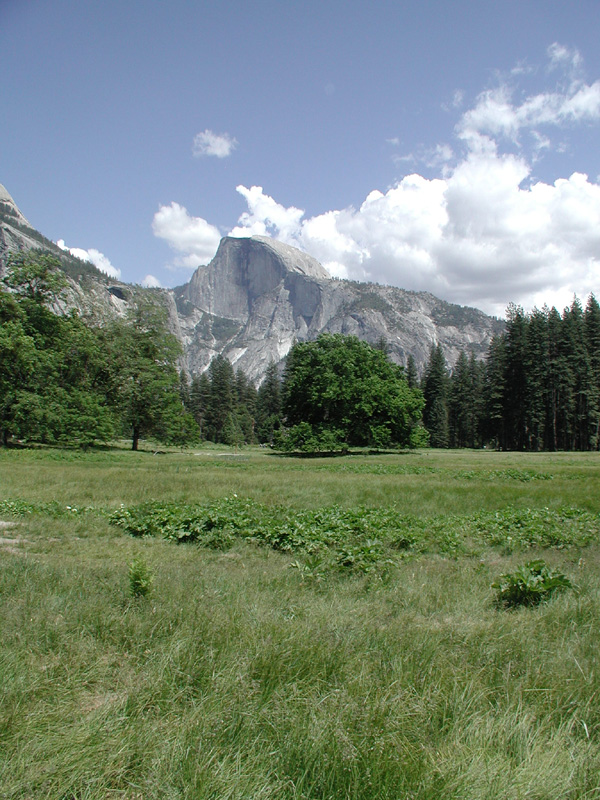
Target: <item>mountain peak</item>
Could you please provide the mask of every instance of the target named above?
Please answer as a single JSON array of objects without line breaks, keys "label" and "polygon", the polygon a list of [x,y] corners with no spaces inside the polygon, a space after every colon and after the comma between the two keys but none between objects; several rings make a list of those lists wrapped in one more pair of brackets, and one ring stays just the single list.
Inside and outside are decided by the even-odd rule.
[{"label": "mountain peak", "polygon": [[332,277],[325,268],[313,257],[293,246],[289,245],[267,236],[256,235],[249,238],[252,240],[259,243],[277,255],[289,271],[299,272],[307,276],[322,280],[328,280]]},{"label": "mountain peak", "polygon": [[1,183],[0,185],[0,207],[11,216],[14,217],[17,222],[31,228],[32,226],[19,209],[11,195]]}]

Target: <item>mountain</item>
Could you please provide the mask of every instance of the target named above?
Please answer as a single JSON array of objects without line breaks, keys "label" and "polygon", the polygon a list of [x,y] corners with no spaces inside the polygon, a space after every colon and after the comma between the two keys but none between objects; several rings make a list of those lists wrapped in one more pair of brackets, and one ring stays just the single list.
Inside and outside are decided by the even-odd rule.
[{"label": "mountain", "polygon": [[448,303],[426,292],[412,292],[389,286],[334,279],[316,260],[300,250],[267,237],[224,238],[210,264],[198,267],[189,282],[172,290],[145,289],[110,279],[90,264],[72,256],[32,228],[4,187],[0,185],[0,277],[10,253],[35,248],[49,251],[58,258],[69,280],[69,290],[58,312],[74,308],[94,321],[122,315],[148,291],[161,300],[168,311],[170,329],[184,345],[183,366],[192,374],[203,371],[215,355],[222,354],[254,380],[261,379],[270,360],[281,363],[294,342],[316,338],[321,332],[351,334],[374,345],[384,340],[392,360],[403,365],[412,354],[419,369],[427,362],[431,345],[441,343],[449,365],[454,365],[461,350],[483,357],[493,335],[503,329],[503,323],[476,309]]},{"label": "mountain", "polygon": [[198,268],[188,283],[173,290],[183,342],[191,372],[202,371],[217,353],[224,353],[235,366],[254,378],[262,375],[269,361],[283,359],[295,340],[315,339],[322,332],[352,334],[372,344],[385,340],[390,357],[402,365],[412,353],[418,367],[425,365],[432,344],[441,344],[449,363],[454,365],[461,349],[482,356],[486,351],[491,337],[502,329],[502,323],[478,310],[448,303],[425,292],[412,292],[389,286],[332,279],[317,261],[299,250],[266,237],[256,236],[249,238],[224,238],[209,265]]}]

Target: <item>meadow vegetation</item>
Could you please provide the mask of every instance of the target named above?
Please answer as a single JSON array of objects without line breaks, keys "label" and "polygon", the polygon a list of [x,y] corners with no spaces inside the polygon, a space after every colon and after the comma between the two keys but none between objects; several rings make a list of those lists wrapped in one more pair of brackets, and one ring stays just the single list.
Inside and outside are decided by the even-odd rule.
[{"label": "meadow vegetation", "polygon": [[[0,799],[52,798],[85,800],[167,798],[380,799],[600,798],[600,719],[597,621],[600,615],[600,455],[596,453],[512,453],[431,450],[334,458],[291,458],[253,447],[239,451],[212,445],[184,452],[129,451],[124,448],[82,451],[53,449],[0,450]],[[564,589],[527,604],[503,603],[498,586],[522,592],[538,576]]]}]

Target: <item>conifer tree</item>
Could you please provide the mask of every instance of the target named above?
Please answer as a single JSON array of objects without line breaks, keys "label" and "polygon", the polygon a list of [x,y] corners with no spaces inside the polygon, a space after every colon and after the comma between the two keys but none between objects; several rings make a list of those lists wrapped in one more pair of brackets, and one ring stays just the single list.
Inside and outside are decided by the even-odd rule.
[{"label": "conifer tree", "polygon": [[418,376],[415,361],[411,353],[407,358],[406,373],[406,378],[409,388],[413,389],[419,387]]},{"label": "conifer tree", "polygon": [[588,298],[584,318],[584,336],[590,363],[592,382],[592,388],[590,396],[591,405],[590,426],[590,449],[600,449],[600,306],[593,294]]},{"label": "conifer tree", "polygon": [[268,366],[263,380],[258,390],[256,406],[256,433],[259,443],[272,443],[274,432],[280,428],[282,411],[281,406],[281,381],[276,363],[272,360]]},{"label": "conifer tree", "polygon": [[566,449],[589,449],[590,422],[595,417],[593,381],[591,363],[586,347],[583,314],[580,302],[575,298],[571,306],[563,311],[561,344],[566,368],[564,406],[566,433]]},{"label": "conifer tree", "polygon": [[429,360],[423,382],[423,393],[425,400],[425,405],[423,415],[423,422],[430,436],[430,443],[432,447],[444,448],[449,446],[449,430],[448,407],[449,381],[448,371],[442,347],[438,344],[431,347]]},{"label": "conifer tree", "polygon": [[534,309],[526,319],[526,341],[523,355],[526,386],[525,387],[525,425],[527,433],[525,445],[527,449],[536,451],[545,448],[548,396],[548,371],[549,361],[547,316],[544,311]]},{"label": "conifer tree", "polygon": [[232,365],[224,355],[218,355],[211,361],[208,371],[208,376],[210,383],[210,391],[206,413],[206,438],[216,442],[224,442],[224,430],[227,423],[229,432],[232,428],[230,417],[235,414],[237,402],[234,371]]},{"label": "conifer tree", "polygon": [[504,410],[505,444],[508,449],[525,450],[528,444],[526,408],[528,391],[527,382],[526,359],[527,333],[527,320],[522,308],[511,303],[507,310],[507,328],[505,337],[506,347]]},{"label": "conifer tree", "polygon": [[471,376],[468,359],[465,353],[461,351],[451,376],[448,399],[449,427],[449,438],[451,447],[466,447],[473,441],[472,428],[473,423],[472,414],[473,394],[471,384]]},{"label": "conifer tree", "polygon": [[506,339],[504,334],[493,337],[486,356],[485,373],[485,404],[486,412],[483,426],[484,438],[488,441],[494,443],[499,449],[506,449],[504,405],[506,386]]},{"label": "conifer tree", "polygon": [[252,443],[254,440],[255,416],[255,410],[257,398],[257,393],[253,383],[247,377],[241,369],[237,369],[235,376],[236,398],[236,418],[237,424],[242,435],[242,443]]}]

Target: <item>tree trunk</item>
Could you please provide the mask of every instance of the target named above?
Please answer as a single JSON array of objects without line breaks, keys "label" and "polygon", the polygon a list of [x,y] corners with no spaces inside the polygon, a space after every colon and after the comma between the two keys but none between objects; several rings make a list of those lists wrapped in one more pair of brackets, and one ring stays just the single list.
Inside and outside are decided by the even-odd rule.
[{"label": "tree trunk", "polygon": [[133,428],[132,441],[132,450],[137,452],[138,448],[139,440],[140,436],[140,432],[139,428],[135,427]]}]

